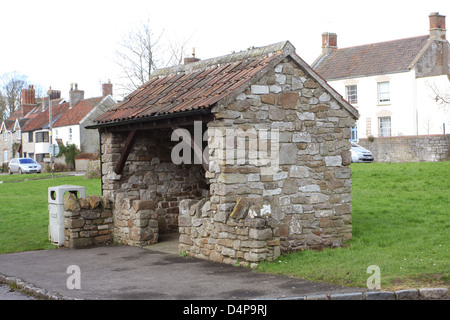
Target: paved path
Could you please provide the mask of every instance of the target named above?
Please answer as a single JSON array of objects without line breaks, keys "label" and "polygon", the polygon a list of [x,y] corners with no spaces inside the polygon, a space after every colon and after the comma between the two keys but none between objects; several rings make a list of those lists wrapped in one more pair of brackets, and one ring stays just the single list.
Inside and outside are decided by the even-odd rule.
[{"label": "paved path", "polygon": [[[263,274],[255,272],[250,269],[195,259],[158,251],[126,246],[106,246],[87,249],[75,250],[64,249],[24,252],[0,255],[0,274],[20,279],[37,287],[68,297],[80,299],[162,299],[169,300],[210,299],[214,300],[235,299],[268,299],[326,293],[361,292],[361,288],[352,288],[277,275]],[[77,284],[76,271],[71,271],[70,266],[78,266],[80,289],[67,287]]]},{"label": "paved path", "polygon": [[6,285],[1,285],[0,283],[0,300],[35,300],[34,298],[22,293],[13,291]]}]

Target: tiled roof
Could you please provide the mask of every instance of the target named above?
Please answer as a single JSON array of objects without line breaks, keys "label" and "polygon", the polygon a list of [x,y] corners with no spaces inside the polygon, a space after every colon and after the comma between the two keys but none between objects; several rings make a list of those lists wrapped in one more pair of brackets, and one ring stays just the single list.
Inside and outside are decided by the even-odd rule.
[{"label": "tiled roof", "polygon": [[217,102],[225,98],[244,85],[258,73],[283,54],[282,49],[286,43],[277,44],[230,55],[157,71],[150,80],[124,99],[124,101],[94,120],[100,124],[111,123],[177,113],[186,111],[203,109],[211,107]]},{"label": "tiled roof", "polygon": [[[33,113],[33,117],[26,123],[22,131],[26,132],[44,129],[49,127],[49,108],[43,111],[37,111]],[[66,113],[69,108],[71,103],[64,103],[62,104],[52,105],[52,120],[53,124],[65,111]]]},{"label": "tiled roof", "polygon": [[429,36],[422,36],[385,42],[371,44],[333,50],[330,54],[320,57],[312,68],[323,77],[327,81],[335,79],[350,78],[407,71],[411,63],[417,56],[427,43]]},{"label": "tiled roof", "polygon": [[3,121],[3,126],[2,124],[1,129],[5,128],[7,131],[11,131],[13,130],[15,121],[13,120],[12,120],[7,119]]},{"label": "tiled roof", "polygon": [[98,97],[82,100],[70,109],[69,109],[60,117],[53,123],[53,127],[59,127],[71,125],[79,124],[82,119],[94,108],[102,101],[104,97]]}]

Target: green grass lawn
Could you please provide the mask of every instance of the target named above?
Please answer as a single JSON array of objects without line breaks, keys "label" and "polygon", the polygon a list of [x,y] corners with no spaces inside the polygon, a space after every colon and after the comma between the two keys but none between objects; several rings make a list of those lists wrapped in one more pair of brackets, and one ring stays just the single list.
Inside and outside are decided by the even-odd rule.
[{"label": "green grass lawn", "polygon": [[[450,238],[450,162],[436,163],[384,164],[377,163],[367,164],[352,164],[353,178],[353,239],[343,248],[318,251],[308,250],[282,256],[275,262],[260,264],[258,270],[262,272],[278,273],[313,280],[329,282],[344,285],[365,287],[367,279],[370,275],[366,271],[369,266],[376,265],[381,269],[381,289],[413,288],[450,285],[450,256],[449,252]],[[100,179],[86,180],[81,176],[75,177],[62,177],[44,180],[30,180],[36,178],[41,178],[43,175],[26,175],[0,176],[0,181],[11,181],[20,178],[22,182],[0,183],[0,253],[24,251],[53,248],[48,239],[48,208],[47,193],[48,187],[68,184],[86,186],[86,194],[101,195]]]},{"label": "green grass lawn", "polygon": [[47,174],[0,175],[0,180],[5,182],[0,184],[0,253],[16,252],[34,250],[54,248],[50,243],[48,239],[48,226],[49,222],[48,199],[48,187],[70,184],[68,185],[86,186],[86,195],[101,195],[100,179],[85,180],[83,176],[58,177],[56,174],[54,179],[41,179],[47,177],[51,177],[51,173]]},{"label": "green grass lawn", "polygon": [[324,281],[344,285],[366,287],[367,279],[371,274],[367,273],[367,268],[372,265],[380,267],[381,289],[393,289],[429,286],[450,286],[450,278],[450,162],[443,163],[373,164],[352,164],[353,194],[353,238],[345,248],[327,249],[320,251],[307,250],[282,256],[275,262],[260,264],[258,271],[286,274],[312,280]]}]

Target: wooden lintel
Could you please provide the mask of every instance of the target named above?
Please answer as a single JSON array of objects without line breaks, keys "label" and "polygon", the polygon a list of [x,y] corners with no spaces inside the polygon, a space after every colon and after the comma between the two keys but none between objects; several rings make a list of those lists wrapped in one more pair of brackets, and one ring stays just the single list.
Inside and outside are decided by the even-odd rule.
[{"label": "wooden lintel", "polygon": [[215,117],[211,114],[207,114],[205,115],[200,115],[188,117],[183,117],[171,119],[148,121],[143,122],[134,124],[128,124],[120,125],[112,127],[107,127],[105,131],[108,132],[120,132],[129,131],[137,128],[140,130],[166,129],[170,129],[174,126],[178,127],[182,127],[189,126],[193,125],[194,121],[201,121],[204,123],[212,121]]},{"label": "wooden lintel", "polygon": [[121,157],[116,166],[114,172],[119,175],[123,172],[124,167],[127,160],[132,147],[134,144],[137,130],[135,129],[134,129],[129,132],[127,139],[125,143],[124,149],[122,152]]}]

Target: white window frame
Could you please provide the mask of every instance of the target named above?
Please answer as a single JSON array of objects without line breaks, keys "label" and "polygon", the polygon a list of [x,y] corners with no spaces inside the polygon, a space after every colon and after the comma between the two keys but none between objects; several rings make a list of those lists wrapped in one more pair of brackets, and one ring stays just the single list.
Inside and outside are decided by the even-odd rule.
[{"label": "white window frame", "polygon": [[8,151],[9,150],[4,150],[3,153],[3,158],[4,158],[3,162],[9,162]]},{"label": "white window frame", "polygon": [[73,137],[72,128],[69,128],[68,140],[71,142]]},{"label": "white window frame", "polygon": [[378,82],[377,84],[378,92],[377,96],[379,105],[380,104],[386,104],[390,103],[391,99],[390,98],[390,82],[388,81],[382,81],[384,82]]},{"label": "white window frame", "polygon": [[346,95],[346,100],[351,104],[357,104],[358,102],[358,96],[357,89],[357,85],[349,85],[345,87]]},{"label": "white window frame", "polygon": [[378,125],[379,137],[390,137],[391,135],[392,122],[390,116],[386,116],[388,117],[378,117]]}]

